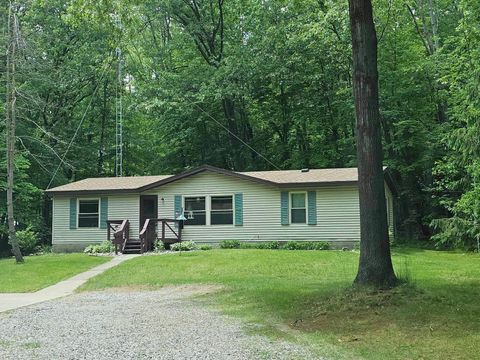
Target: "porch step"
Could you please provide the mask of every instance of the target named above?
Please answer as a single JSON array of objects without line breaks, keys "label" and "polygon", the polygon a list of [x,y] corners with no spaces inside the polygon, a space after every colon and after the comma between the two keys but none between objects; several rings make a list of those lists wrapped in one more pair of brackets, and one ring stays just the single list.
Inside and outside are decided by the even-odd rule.
[{"label": "porch step", "polygon": [[129,239],[125,246],[123,253],[128,254],[137,254],[141,252],[141,243],[139,239]]}]

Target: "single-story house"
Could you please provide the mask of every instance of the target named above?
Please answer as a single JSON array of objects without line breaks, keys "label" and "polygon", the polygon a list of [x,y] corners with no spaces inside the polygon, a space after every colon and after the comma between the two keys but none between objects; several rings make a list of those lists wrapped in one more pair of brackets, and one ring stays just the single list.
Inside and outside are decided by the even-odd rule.
[{"label": "single-story house", "polygon": [[[268,241],[326,241],[338,246],[351,246],[360,239],[360,229],[357,168],[345,168],[236,172],[205,165],[176,175],[90,178],[46,190],[53,197],[52,243],[55,251],[79,251],[90,245],[106,240],[112,223],[119,224],[126,220],[129,226],[123,229],[131,239],[137,240],[148,219],[155,219],[155,233],[169,231],[178,232],[178,228],[182,228],[181,241],[192,240],[198,243],[216,243],[228,239],[257,242]],[[390,177],[385,170],[386,198],[389,229],[393,237],[393,202],[395,190]],[[169,226],[157,225],[156,219],[180,219],[184,217],[184,224],[179,222]]]}]

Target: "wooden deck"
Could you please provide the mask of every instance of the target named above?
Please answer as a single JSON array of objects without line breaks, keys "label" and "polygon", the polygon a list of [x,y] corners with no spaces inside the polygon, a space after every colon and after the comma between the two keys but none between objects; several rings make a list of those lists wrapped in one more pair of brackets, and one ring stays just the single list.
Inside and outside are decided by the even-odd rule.
[{"label": "wooden deck", "polygon": [[146,219],[140,232],[138,238],[130,237],[130,228],[128,220],[107,220],[108,238],[115,245],[115,253],[142,253],[153,250],[155,241],[160,240],[164,243],[167,250],[172,243],[182,242],[182,229],[183,225],[180,220],[166,218]]}]

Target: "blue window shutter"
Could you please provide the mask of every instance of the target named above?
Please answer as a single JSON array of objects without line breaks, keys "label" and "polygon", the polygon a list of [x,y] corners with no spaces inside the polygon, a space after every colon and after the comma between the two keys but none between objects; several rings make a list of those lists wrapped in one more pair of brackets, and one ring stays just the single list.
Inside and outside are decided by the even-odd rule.
[{"label": "blue window shutter", "polygon": [[77,198],[70,198],[70,219],[69,217],[70,223],[70,229],[76,229],[77,225]]},{"label": "blue window shutter", "polygon": [[281,191],[281,224],[284,225],[288,225],[289,223],[289,193],[285,191]]},{"label": "blue window shutter", "polygon": [[235,209],[235,226],[243,226],[243,193],[236,193],[234,197]]},{"label": "blue window shutter", "polygon": [[108,198],[106,197],[102,197],[100,200],[100,227],[101,229],[105,229],[107,228],[108,212]]},{"label": "blue window shutter", "polygon": [[174,219],[176,219],[182,212],[182,196],[180,195],[175,195],[174,198]]},{"label": "blue window shutter", "polygon": [[317,216],[316,195],[316,191],[308,191],[308,224],[311,225],[316,225],[317,223]]}]

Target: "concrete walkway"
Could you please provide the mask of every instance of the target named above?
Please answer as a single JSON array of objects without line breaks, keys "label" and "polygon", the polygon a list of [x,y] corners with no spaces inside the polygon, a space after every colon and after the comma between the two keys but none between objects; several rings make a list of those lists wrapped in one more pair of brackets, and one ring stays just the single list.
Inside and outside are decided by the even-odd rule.
[{"label": "concrete walkway", "polygon": [[111,261],[105,263],[67,279],[33,293],[0,293],[0,313],[6,311],[11,310],[30,305],[62,297],[72,294],[76,289],[85,283],[91,278],[98,275],[111,268],[127,260],[140,256],[136,254],[130,255],[122,255],[114,257]]}]

